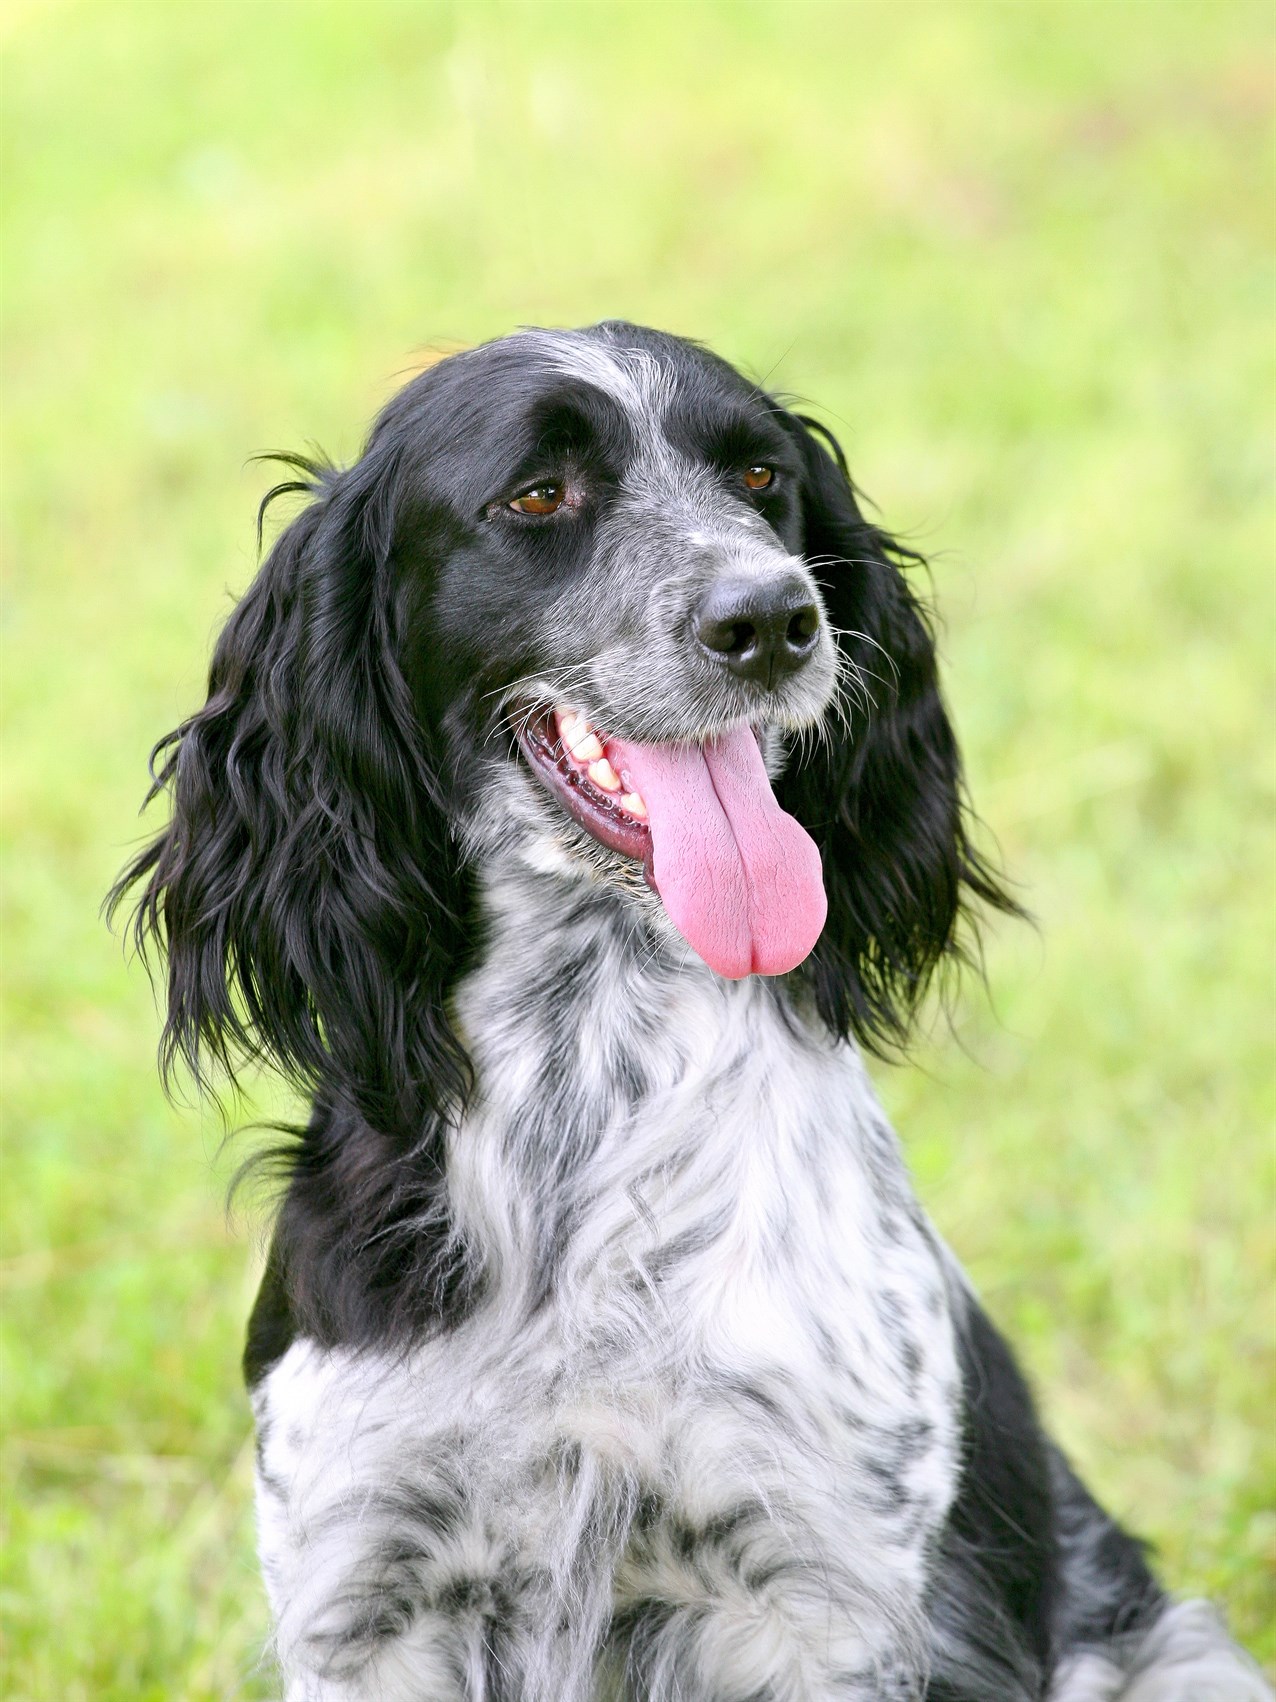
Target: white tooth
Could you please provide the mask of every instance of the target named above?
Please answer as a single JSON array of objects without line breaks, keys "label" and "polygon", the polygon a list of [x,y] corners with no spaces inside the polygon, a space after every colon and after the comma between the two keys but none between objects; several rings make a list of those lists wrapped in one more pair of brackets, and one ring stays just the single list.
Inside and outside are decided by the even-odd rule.
[{"label": "white tooth", "polygon": [[639,818],[646,818],[647,812],[645,804],[641,796],[636,792],[630,792],[622,795],[620,801],[622,808],[628,813]]},{"label": "white tooth", "polygon": [[568,747],[573,757],[580,763],[590,763],[603,758],[603,747],[600,741],[587,722],[582,721],[581,725],[572,732],[568,739]]},{"label": "white tooth", "polygon": [[567,744],[580,718],[578,713],[568,708],[556,708],[555,710],[560,736],[563,742]]},{"label": "white tooth", "polygon": [[609,792],[618,792],[622,789],[620,780],[609,760],[605,756],[598,760],[591,762],[588,769],[589,778],[599,787]]}]

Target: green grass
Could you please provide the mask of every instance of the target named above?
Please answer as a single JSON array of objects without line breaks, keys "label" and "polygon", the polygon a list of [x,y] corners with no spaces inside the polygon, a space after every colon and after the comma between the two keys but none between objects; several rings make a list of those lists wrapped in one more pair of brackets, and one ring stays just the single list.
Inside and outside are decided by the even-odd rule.
[{"label": "green grass", "polygon": [[198,701],[210,636],[255,566],[251,515],[268,474],[246,456],[315,439],[341,456],[425,346],[481,340],[521,322],[577,323],[619,314],[701,336],[760,376],[818,401],[887,520],[932,552],[951,686],[976,800],[1040,925],[999,927],[987,952],[991,1000],[967,986],[952,1037],[939,1027],[910,1069],[877,1072],[932,1212],[1030,1367],[1048,1419],[1106,1503],[1156,1542],[1169,1583],[1218,1598],[1249,1645],[1275,1663],[1273,919],[1273,16],[1269,5],[519,5],[11,6],[5,27],[4,786],[5,879],[4,1450],[10,1528],[2,1565],[8,1695],[61,1701],[268,1695],[237,1355],[256,1254],[252,1225],[224,1225],[221,1129],[211,1113],[166,1108],[152,1070],[156,1021],[146,980],[103,931],[95,907],[132,842],[148,744]]}]

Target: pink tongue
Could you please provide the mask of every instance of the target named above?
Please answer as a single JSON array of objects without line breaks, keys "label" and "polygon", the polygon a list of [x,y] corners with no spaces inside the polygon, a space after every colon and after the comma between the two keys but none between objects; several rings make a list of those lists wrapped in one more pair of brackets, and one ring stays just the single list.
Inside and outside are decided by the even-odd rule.
[{"label": "pink tongue", "polygon": [[818,849],[804,829],[777,804],[754,733],[746,726],[701,747],[607,741],[607,754],[629,790],[639,791],[646,805],[652,841],[652,879],[673,923],[709,966],[724,977],[782,974],[806,959],[823,929],[827,908]]}]

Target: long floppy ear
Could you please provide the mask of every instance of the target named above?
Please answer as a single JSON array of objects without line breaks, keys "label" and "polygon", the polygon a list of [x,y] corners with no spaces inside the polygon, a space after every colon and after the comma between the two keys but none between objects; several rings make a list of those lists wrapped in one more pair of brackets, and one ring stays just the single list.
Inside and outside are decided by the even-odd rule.
[{"label": "long floppy ear", "polygon": [[373,446],[349,472],[294,459],[303,476],[271,491],[306,490],[314,499],[281,535],[215,646],[206,705],[155,747],[149,800],[165,790],[172,794],[171,823],[122,875],[108,899],[108,915],[140,884],[132,933],[143,952],[153,944],[167,957],[167,1019],[161,1053],[166,1080],[180,1058],[206,1083],[210,1062],[232,1073],[237,1058],[266,1058],[304,1089],[338,1094],[381,1133],[416,1140],[466,1092],[468,1064],[445,1016],[444,995],[461,959],[462,876],[441,804],[439,752],[415,711],[397,659],[408,602],[392,571],[396,464],[392,446]]},{"label": "long floppy ear", "polygon": [[937,964],[948,954],[963,955],[960,923],[970,898],[1015,914],[1020,909],[969,840],[958,747],[938,689],[935,644],[929,624],[901,569],[922,559],[864,519],[841,451],[831,433],[802,415],[782,415],[803,456],[804,553],[821,588],[840,653],[841,715],[830,715],[827,736],[794,761],[777,786],[780,802],[805,825],[820,846],[829,903],[827,925],[805,970],[823,1020],[838,1034],[853,1033],[873,1051],[888,1051],[907,1039],[911,1019]]}]

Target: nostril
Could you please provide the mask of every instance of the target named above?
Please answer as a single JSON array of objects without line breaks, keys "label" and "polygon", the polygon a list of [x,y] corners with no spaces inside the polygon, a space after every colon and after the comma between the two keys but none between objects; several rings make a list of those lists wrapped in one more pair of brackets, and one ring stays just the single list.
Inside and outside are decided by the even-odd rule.
[{"label": "nostril", "polygon": [[788,623],[785,634],[786,641],[791,648],[800,650],[808,647],[818,634],[819,622],[818,608],[813,604],[808,604],[793,613]]},{"label": "nostril", "polygon": [[743,620],[717,619],[702,619],[697,623],[696,635],[706,648],[725,657],[737,656],[749,650],[757,641],[757,630],[753,623]]}]

